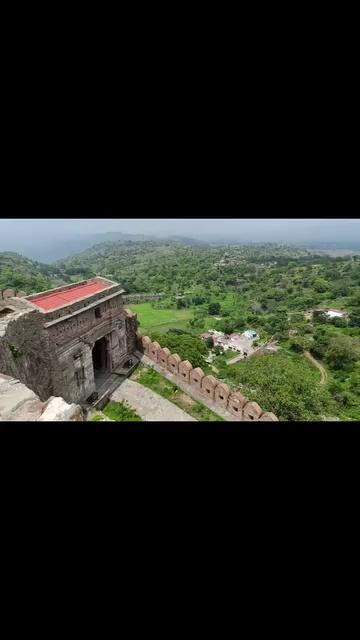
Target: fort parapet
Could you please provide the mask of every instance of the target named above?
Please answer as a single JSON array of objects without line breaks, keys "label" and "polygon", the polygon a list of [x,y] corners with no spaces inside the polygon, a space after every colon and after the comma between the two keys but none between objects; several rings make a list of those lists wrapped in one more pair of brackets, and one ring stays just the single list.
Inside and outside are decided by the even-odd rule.
[{"label": "fort parapet", "polygon": [[236,390],[232,390],[226,383],[217,379],[212,375],[205,375],[202,369],[198,367],[194,368],[189,360],[181,361],[179,354],[172,354],[168,348],[162,348],[158,342],[152,342],[149,336],[143,336],[137,333],[137,348],[154,362],[161,369],[172,374],[180,383],[187,383],[195,390],[200,402],[202,397],[213,402],[220,407],[226,410],[239,421],[267,421],[278,422],[279,420],[274,413],[265,411],[261,408],[257,402],[251,401],[240,392]]}]

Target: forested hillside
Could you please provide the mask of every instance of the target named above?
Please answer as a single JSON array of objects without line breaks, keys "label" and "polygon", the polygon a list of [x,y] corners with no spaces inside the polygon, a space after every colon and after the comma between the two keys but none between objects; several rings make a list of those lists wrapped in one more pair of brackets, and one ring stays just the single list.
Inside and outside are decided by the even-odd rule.
[{"label": "forested hillside", "polygon": [[129,293],[142,292],[180,292],[196,285],[218,284],[223,291],[224,287],[238,284],[239,278],[255,274],[259,263],[264,262],[268,265],[275,259],[285,266],[289,260],[312,255],[305,250],[289,248],[281,245],[258,245],[227,248],[194,245],[185,240],[159,240],[142,242],[110,242],[97,245],[77,255],[55,263],[64,271],[83,275],[100,273],[120,281]]},{"label": "forested hillside", "polygon": [[[195,244],[180,238],[167,240],[106,242],[53,265],[43,265],[14,254],[0,254],[0,286],[18,287],[29,293],[100,274],[121,283],[128,293],[164,294],[160,300],[130,306],[138,315],[140,330],[175,348],[183,356],[202,364],[205,370],[242,389],[249,397],[254,398],[268,411],[272,411],[283,420],[321,420],[324,416],[355,420],[360,418],[360,256],[345,256],[336,258],[326,255],[317,255],[309,250],[273,244],[214,246]],[[232,365],[227,365],[227,356],[218,350],[211,364],[205,361],[204,342],[200,341],[199,334],[211,328],[230,333],[252,328],[258,332],[260,345],[264,345],[271,339],[277,343],[278,353],[253,357],[247,361]],[[329,318],[323,312],[332,308],[343,313],[342,317]]]},{"label": "forested hillside", "polygon": [[52,288],[63,284],[69,280],[57,267],[40,263],[24,257],[16,253],[8,252],[0,253],[0,289],[13,288],[23,291],[28,294]]}]

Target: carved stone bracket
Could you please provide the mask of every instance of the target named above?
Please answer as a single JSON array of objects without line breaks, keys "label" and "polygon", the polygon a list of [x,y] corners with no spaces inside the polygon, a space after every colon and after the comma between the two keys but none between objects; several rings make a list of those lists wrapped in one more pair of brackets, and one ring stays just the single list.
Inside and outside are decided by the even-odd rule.
[{"label": "carved stone bracket", "polygon": [[92,349],[94,345],[94,342],[91,342],[82,337],[79,338],[80,342],[81,342],[85,344],[91,348]]}]

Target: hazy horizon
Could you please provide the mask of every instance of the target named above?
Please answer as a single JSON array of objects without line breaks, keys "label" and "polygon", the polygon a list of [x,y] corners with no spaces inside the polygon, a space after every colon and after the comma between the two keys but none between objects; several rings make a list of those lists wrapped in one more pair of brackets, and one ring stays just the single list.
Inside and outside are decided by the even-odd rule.
[{"label": "hazy horizon", "polygon": [[260,241],[265,240],[269,237],[293,240],[307,240],[316,227],[323,227],[324,235],[340,227],[343,232],[348,224],[360,224],[360,219],[356,218],[345,219],[299,218],[208,218],[143,218],[134,219],[94,218],[54,218],[50,219],[40,218],[13,218],[7,219],[3,217],[0,221],[0,239],[12,236],[27,236],[31,233],[38,237],[42,235],[56,232],[63,236],[74,234],[85,235],[91,233],[119,232],[133,234],[146,234],[163,237],[169,235],[183,235],[201,237],[201,235],[243,235],[250,236]]},{"label": "hazy horizon", "polygon": [[252,242],[306,243],[313,242],[360,242],[360,219],[282,218],[265,219],[261,218],[211,218],[207,219],[189,218],[167,218],[124,219],[102,218],[98,219],[60,218],[47,219],[41,218],[26,219],[16,218],[9,219],[3,218],[0,222],[0,251],[14,251],[39,260],[51,261],[82,250],[100,240],[96,237],[93,242],[92,236],[109,233],[137,234],[162,238],[173,236],[182,236],[206,241],[229,240],[247,243]]}]

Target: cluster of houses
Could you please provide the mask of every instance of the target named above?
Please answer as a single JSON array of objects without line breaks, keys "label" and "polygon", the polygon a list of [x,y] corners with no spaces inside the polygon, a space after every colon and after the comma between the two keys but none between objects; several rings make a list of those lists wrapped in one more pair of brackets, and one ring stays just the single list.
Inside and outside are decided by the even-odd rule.
[{"label": "cluster of houses", "polygon": [[208,332],[204,333],[200,336],[203,340],[207,340],[211,339],[214,347],[221,346],[226,351],[230,350],[237,352],[245,357],[251,356],[254,351],[253,346],[253,342],[259,337],[255,330],[250,329],[241,334],[235,333],[228,335],[216,330],[208,330]]}]

